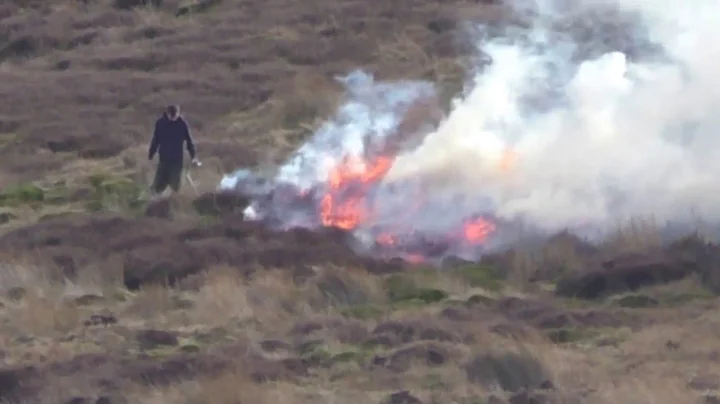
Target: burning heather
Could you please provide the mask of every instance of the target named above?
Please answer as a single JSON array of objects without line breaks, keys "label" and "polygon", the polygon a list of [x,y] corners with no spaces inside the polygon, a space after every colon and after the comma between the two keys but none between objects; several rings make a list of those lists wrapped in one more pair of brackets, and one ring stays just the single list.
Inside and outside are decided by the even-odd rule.
[{"label": "burning heather", "polygon": [[375,255],[400,256],[410,260],[419,260],[464,252],[475,254],[496,227],[493,220],[484,217],[490,210],[477,209],[455,214],[453,220],[426,217],[429,212],[452,211],[453,200],[464,196],[439,193],[427,186],[424,176],[388,181],[387,176],[399,156],[417,148],[432,131],[437,120],[432,119],[435,101],[435,88],[429,83],[409,81],[400,83],[382,83],[359,70],[342,79],[347,88],[348,100],[340,109],[335,118],[323,125],[309,142],[301,147],[291,160],[281,167],[272,181],[263,180],[246,171],[239,171],[224,179],[222,187],[233,187],[256,198],[245,213],[247,218],[266,221],[270,225],[281,229],[293,227],[336,227],[353,233],[358,239],[357,247]]},{"label": "burning heather", "polygon": [[507,242],[520,227],[543,233],[567,229],[582,235],[601,235],[623,220],[651,215],[661,223],[689,223],[699,216],[716,221],[720,199],[720,138],[716,135],[720,126],[720,85],[715,77],[720,70],[720,44],[711,41],[720,22],[720,2],[695,0],[692,7],[680,2],[643,0],[589,0],[569,2],[535,0],[516,7],[516,12],[527,20],[521,27],[492,28],[478,27],[473,33],[479,53],[477,68],[447,114],[439,114],[434,84],[420,81],[380,82],[358,70],[341,79],[347,88],[346,103],[279,170],[273,179],[263,179],[244,169],[225,177],[220,185],[250,195],[253,201],[245,213],[248,219],[261,220],[278,229],[297,227],[338,227],[355,235],[358,250],[377,256],[399,256],[411,260],[427,260],[452,255],[473,259]]}]

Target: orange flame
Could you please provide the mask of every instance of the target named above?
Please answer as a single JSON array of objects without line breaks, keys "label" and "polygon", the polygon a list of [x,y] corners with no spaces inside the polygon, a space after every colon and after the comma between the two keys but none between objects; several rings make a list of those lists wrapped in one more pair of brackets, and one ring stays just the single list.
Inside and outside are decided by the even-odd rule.
[{"label": "orange flame", "polygon": [[347,230],[351,230],[367,219],[369,214],[366,204],[366,197],[370,187],[383,178],[392,166],[392,159],[385,157],[379,157],[369,164],[359,159],[347,156],[342,162],[331,171],[328,180],[329,191],[322,197],[320,214],[323,225],[336,227]]},{"label": "orange flame", "polygon": [[466,240],[473,243],[480,243],[484,242],[487,238],[496,228],[495,224],[485,219],[479,218],[465,224],[463,228],[463,232]]},{"label": "orange flame", "polygon": [[[346,230],[354,229],[371,218],[373,213],[367,197],[373,186],[383,179],[392,166],[394,158],[384,156],[365,161],[361,158],[346,156],[340,163],[331,170],[327,182],[327,189],[321,199],[320,208],[320,219],[324,226],[340,228]],[[485,219],[475,219],[465,223],[460,231],[447,237],[455,239],[460,236],[464,242],[472,244],[481,244],[496,228],[495,224]],[[391,232],[384,232],[376,237],[376,241],[379,245],[388,246],[394,246],[398,244],[398,235]],[[419,263],[424,261],[424,257],[416,254],[408,257],[409,261]],[[422,204],[422,200],[410,201]],[[411,204],[407,210],[413,209]]]}]

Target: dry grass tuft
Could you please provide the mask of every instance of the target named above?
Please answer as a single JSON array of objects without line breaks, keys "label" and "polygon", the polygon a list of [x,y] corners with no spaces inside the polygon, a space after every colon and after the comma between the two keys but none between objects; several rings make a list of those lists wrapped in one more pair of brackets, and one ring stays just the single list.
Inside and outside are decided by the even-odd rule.
[{"label": "dry grass tuft", "polygon": [[613,252],[628,253],[642,252],[654,249],[660,248],[663,242],[660,227],[653,218],[648,219],[636,218],[618,225],[617,230],[608,237],[605,243],[605,248]]},{"label": "dry grass tuft", "polygon": [[381,304],[386,302],[386,296],[378,279],[372,276],[362,269],[348,268],[341,268],[333,266],[327,266],[317,270],[316,275],[309,283],[307,292],[313,307],[319,310],[328,310],[333,308],[372,304]]}]

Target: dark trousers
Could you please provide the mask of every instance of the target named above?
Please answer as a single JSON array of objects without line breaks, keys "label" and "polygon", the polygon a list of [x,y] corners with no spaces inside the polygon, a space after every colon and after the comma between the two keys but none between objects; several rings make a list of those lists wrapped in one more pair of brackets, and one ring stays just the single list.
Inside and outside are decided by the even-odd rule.
[{"label": "dark trousers", "polygon": [[174,192],[179,191],[181,185],[183,166],[182,162],[166,162],[160,161],[157,166],[152,188],[155,193],[160,194],[169,186]]}]

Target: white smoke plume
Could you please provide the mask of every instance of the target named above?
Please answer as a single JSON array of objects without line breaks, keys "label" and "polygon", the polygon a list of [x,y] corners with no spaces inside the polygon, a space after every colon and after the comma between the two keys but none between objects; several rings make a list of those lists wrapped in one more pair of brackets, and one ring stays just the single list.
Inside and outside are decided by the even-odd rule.
[{"label": "white smoke plume", "polygon": [[[510,28],[500,35],[479,27],[473,33],[478,50],[491,62],[480,65],[437,127],[415,129],[423,140],[419,146],[404,147],[387,176],[372,194],[380,203],[371,226],[393,228],[402,222],[423,233],[441,233],[471,215],[489,214],[503,222],[521,222],[542,231],[552,232],[567,229],[582,233],[600,233],[629,218],[653,216],[657,221],[688,223],[700,217],[715,222],[720,218],[720,41],[715,41],[720,23],[720,3],[716,0],[527,0],[514,6],[529,22],[529,26]],[[330,169],[346,154],[365,156],[382,147],[397,130],[413,103],[433,95],[433,85],[420,82],[379,83],[360,71],[347,76],[348,101],[328,123],[280,169],[277,180],[306,190],[326,181]],[[407,205],[419,197],[432,200],[416,213],[408,213]],[[224,188],[235,187],[245,171],[226,176],[220,186]],[[286,205],[275,203],[275,214],[291,216]],[[562,34],[567,27],[585,32],[578,34]],[[581,28],[571,26],[577,21],[584,21]],[[255,212],[263,209],[257,204],[249,210]]]},{"label": "white smoke plume", "polygon": [[[560,3],[537,0],[534,5],[535,20],[529,36],[520,41],[501,37],[478,45],[493,60],[491,65],[474,76],[466,94],[457,101],[444,122],[427,139],[421,147],[397,160],[389,179],[416,176],[431,170],[439,180],[471,193],[480,190],[491,199],[498,218],[521,219],[550,232],[566,228],[603,229],[629,217],[653,216],[659,221],[686,221],[698,216],[716,221],[720,216],[720,42],[715,41],[720,21],[720,2],[697,0],[681,2],[657,0],[590,0],[571,2],[575,10],[611,6],[637,17],[633,42],[654,44],[660,57],[633,60],[621,51],[611,50],[578,64],[567,52],[575,45],[552,36],[548,27],[555,21],[565,18]],[[525,99],[547,83],[554,85],[540,109],[527,105]],[[503,173],[495,169],[506,154],[512,155],[512,166]],[[482,175],[494,170],[496,175]]]}]

